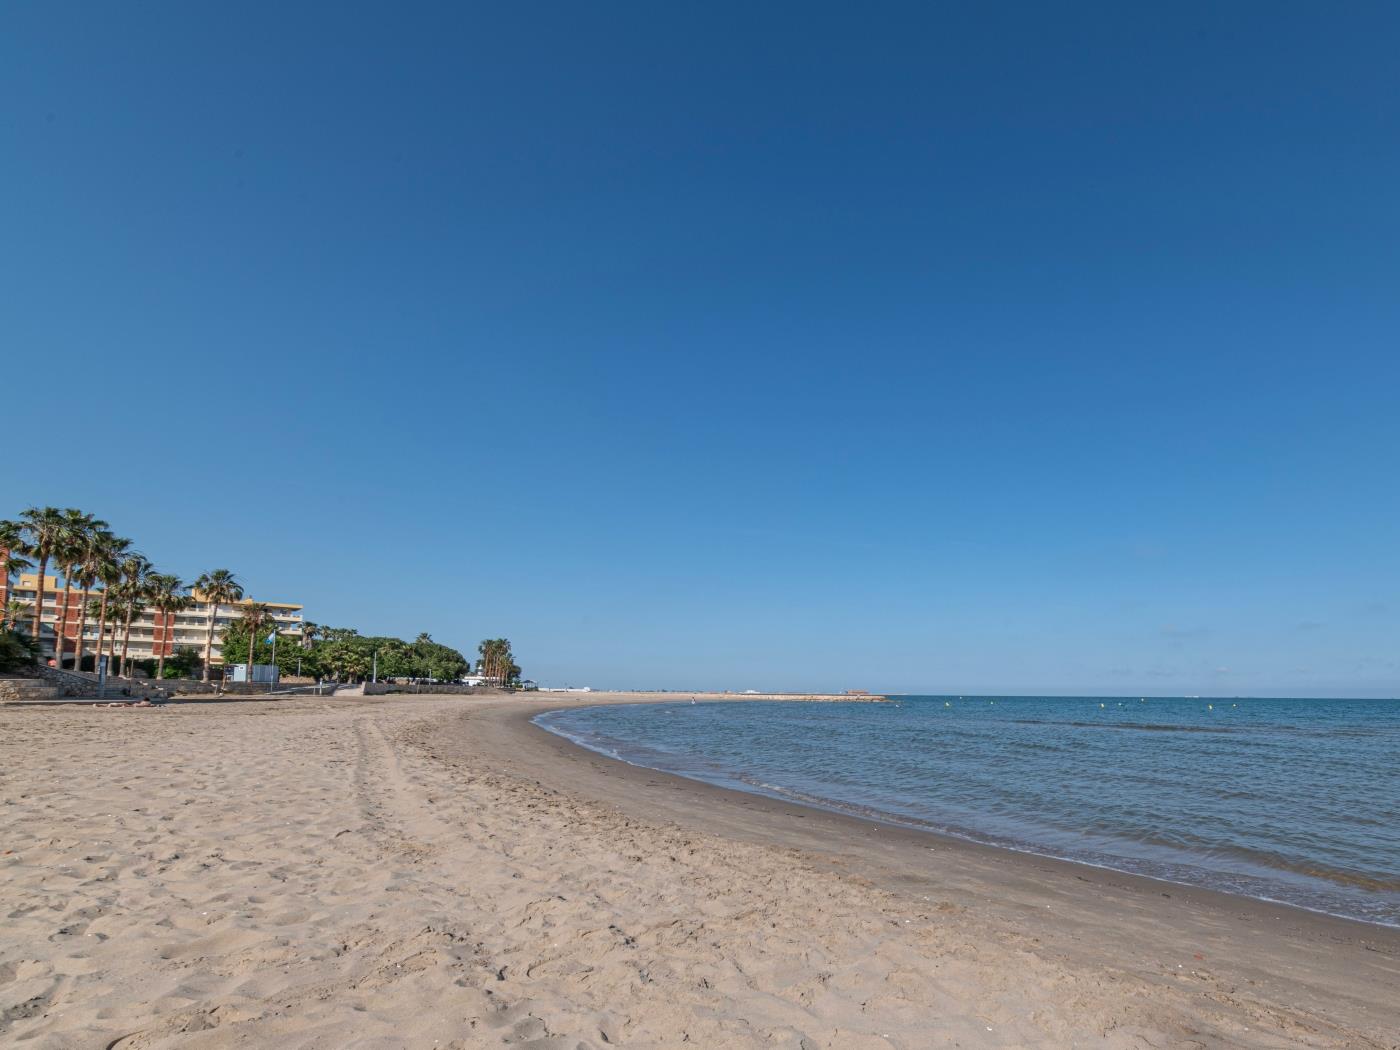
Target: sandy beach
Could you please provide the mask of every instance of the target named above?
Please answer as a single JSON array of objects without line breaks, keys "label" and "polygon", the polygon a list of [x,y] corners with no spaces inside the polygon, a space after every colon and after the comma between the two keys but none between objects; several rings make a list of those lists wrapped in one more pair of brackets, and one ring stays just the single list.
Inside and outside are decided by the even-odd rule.
[{"label": "sandy beach", "polygon": [[172,705],[167,711],[97,710],[82,706],[0,709],[4,841],[0,849],[0,1044],[41,1048],[268,1047],[370,1048],[515,1046],[557,1050],[612,1047],[1003,1048],[1400,1047],[1400,931],[925,835],[695,783],[609,761],[529,724],[529,717],[555,707],[646,699],[600,695],[530,699],[398,698]]}]

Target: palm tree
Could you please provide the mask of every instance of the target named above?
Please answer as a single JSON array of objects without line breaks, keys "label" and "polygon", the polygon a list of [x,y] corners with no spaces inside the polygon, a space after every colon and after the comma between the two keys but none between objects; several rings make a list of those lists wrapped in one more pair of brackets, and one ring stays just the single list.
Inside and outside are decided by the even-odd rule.
[{"label": "palm tree", "polygon": [[253,680],[253,667],[255,650],[263,629],[270,625],[276,628],[271,609],[265,604],[251,601],[243,607],[240,623],[246,628],[248,637],[248,649],[246,663],[246,678],[249,683]]},{"label": "palm tree", "polygon": [[[114,673],[116,661],[116,648],[117,628],[124,610],[123,599],[114,585],[104,589],[102,601],[90,600],[89,612],[92,616],[100,616],[94,664],[99,665],[105,650],[109,651],[106,655],[108,674]],[[111,613],[111,617],[105,617],[104,613]]]},{"label": "palm tree", "polygon": [[0,630],[15,632],[20,628],[22,620],[28,616],[28,603],[20,600],[10,600],[0,610]]},{"label": "palm tree", "polygon": [[314,643],[320,636],[322,630],[321,626],[311,621],[303,621],[301,633],[301,646],[304,650],[312,648]]},{"label": "palm tree", "polygon": [[513,675],[518,669],[515,664],[511,644],[508,639],[496,639],[496,654],[495,673],[499,678],[502,686],[510,686]]},{"label": "palm tree", "polygon": [[117,586],[123,605],[123,640],[120,675],[129,678],[129,650],[131,621],[144,609],[149,590],[149,582],[155,566],[141,554],[130,554],[121,563],[121,581]]},{"label": "palm tree", "polygon": [[[120,675],[121,665],[117,658],[117,642],[118,628],[123,622],[128,624],[137,613],[141,604],[131,593],[124,583],[119,583],[107,589],[110,593],[108,604],[108,611],[110,615],[110,642],[108,656],[109,675],[114,670]],[[123,660],[126,652],[126,641],[123,645]]]},{"label": "palm tree", "polygon": [[343,642],[332,643],[328,656],[330,668],[338,681],[353,681],[357,678],[363,678],[371,669],[371,659],[361,650]]},{"label": "palm tree", "polygon": [[499,679],[502,685],[507,684],[513,664],[510,642],[506,639],[486,639],[479,644],[478,651],[482,658],[478,665],[478,673],[489,679]]},{"label": "palm tree", "polygon": [[[55,667],[63,670],[64,650],[66,646],[66,630],[69,620],[69,593],[72,587],[75,568],[83,558],[89,538],[107,528],[107,523],[72,507],[63,511],[64,529],[53,551],[55,574],[63,577],[63,589],[60,611],[55,627]],[[82,646],[81,630],[76,648],[80,651]],[[74,666],[75,670],[80,669],[80,655]],[[85,597],[81,605],[86,604]]]},{"label": "palm tree", "polygon": [[130,584],[125,581],[117,587],[117,594],[114,598],[122,625],[122,638],[121,657],[117,664],[119,675],[124,678],[130,678],[130,665],[129,650],[131,623],[144,611],[146,604],[144,591],[140,585]]},{"label": "palm tree", "polygon": [[[99,621],[98,634],[94,657],[94,670],[98,667],[104,647],[105,635],[105,617]],[[102,602],[95,599],[89,599],[87,613],[95,618],[99,617],[99,610],[105,612],[107,601],[107,595],[104,589]]]},{"label": "palm tree", "polygon": [[[112,560],[108,549],[117,538],[100,522],[94,522],[94,528],[88,530],[81,538],[80,549],[72,568],[81,592],[80,609],[74,669],[81,672],[85,651],[85,635],[92,587],[102,577],[101,568],[104,559]],[[129,543],[122,539],[121,544]]]},{"label": "palm tree", "polygon": [[38,508],[29,508],[20,513],[21,525],[27,536],[27,549],[38,561],[38,569],[35,604],[32,615],[34,641],[41,642],[41,622],[45,592],[45,577],[50,559],[68,538],[69,521],[64,512],[53,506]]},{"label": "palm tree", "polygon": [[10,576],[34,566],[25,556],[29,552],[24,533],[24,526],[19,522],[0,519],[0,574],[0,579],[8,595]]},{"label": "palm tree", "polygon": [[210,606],[203,670],[203,682],[208,683],[210,679],[212,648],[219,605],[239,601],[243,596],[243,589],[232,572],[226,569],[217,569],[200,575],[193,586],[199,594]]},{"label": "palm tree", "polygon": [[[107,626],[109,597],[113,596],[114,589],[122,580],[122,563],[134,554],[130,548],[131,540],[104,533],[92,554],[90,568],[94,582],[101,582],[103,586],[101,604],[95,612],[99,620],[96,664],[103,650],[103,641]],[[113,654],[115,650],[115,626],[113,632]],[[112,664],[109,659],[109,671]]]},{"label": "palm tree", "polygon": [[[177,612],[188,609],[193,603],[193,599],[185,592],[185,585],[177,576],[166,574],[152,574],[149,578],[149,593],[151,604],[154,609],[168,617]],[[156,680],[163,680],[166,645],[162,642],[159,649]],[[170,622],[166,622],[167,642],[171,632]]]}]

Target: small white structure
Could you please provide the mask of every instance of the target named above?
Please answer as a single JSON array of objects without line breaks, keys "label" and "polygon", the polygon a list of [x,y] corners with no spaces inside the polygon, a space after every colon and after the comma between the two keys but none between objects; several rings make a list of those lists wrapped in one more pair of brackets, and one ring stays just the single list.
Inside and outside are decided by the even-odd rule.
[{"label": "small white structure", "polygon": [[[278,670],[275,664],[255,664],[252,668],[252,682],[269,684],[278,682]],[[240,663],[233,665],[229,679],[234,682],[249,682],[247,664]]]}]

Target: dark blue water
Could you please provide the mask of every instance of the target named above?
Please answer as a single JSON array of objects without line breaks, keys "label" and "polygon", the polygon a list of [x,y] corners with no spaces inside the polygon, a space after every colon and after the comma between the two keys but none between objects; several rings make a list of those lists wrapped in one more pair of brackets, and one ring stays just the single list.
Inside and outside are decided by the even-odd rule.
[{"label": "dark blue water", "polygon": [[547,713],[538,723],[595,750],[638,764],[728,786],[954,834],[968,839],[1287,903],[1372,922],[1400,925],[1400,700],[905,697],[888,704],[760,702],[608,706]]}]

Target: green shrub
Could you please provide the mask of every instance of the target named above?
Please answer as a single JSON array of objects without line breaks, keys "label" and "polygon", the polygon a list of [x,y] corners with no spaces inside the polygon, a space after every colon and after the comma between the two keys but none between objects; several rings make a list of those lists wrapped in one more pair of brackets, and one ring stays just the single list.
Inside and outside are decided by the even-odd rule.
[{"label": "green shrub", "polygon": [[33,666],[38,663],[39,651],[38,646],[25,634],[9,630],[0,630],[0,672],[15,672]]}]

